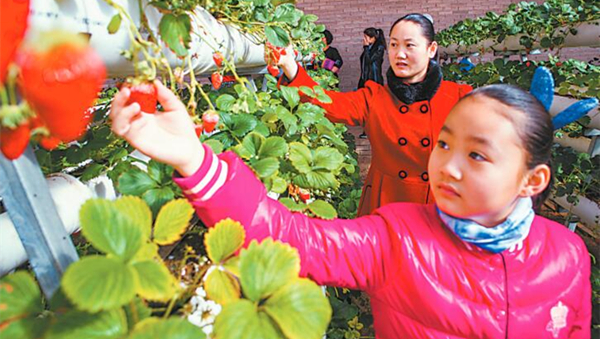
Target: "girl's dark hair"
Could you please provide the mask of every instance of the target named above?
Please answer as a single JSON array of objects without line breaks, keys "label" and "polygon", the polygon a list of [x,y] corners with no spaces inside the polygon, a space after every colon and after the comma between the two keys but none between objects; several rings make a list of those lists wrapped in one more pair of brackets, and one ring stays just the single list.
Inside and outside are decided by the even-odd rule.
[{"label": "girl's dark hair", "polygon": [[376,40],[374,44],[374,47],[383,46],[385,50],[386,48],[386,43],[383,30],[381,29],[377,29],[373,27],[369,27],[363,31],[363,35],[364,34],[372,38],[375,38]]},{"label": "girl's dark hair", "polygon": [[422,14],[418,13],[412,13],[404,16],[395,21],[392,26],[390,30],[390,35],[396,25],[401,22],[405,21],[409,21],[413,23],[418,24],[421,28],[423,35],[430,44],[434,41],[435,33],[433,24],[431,20]]},{"label": "girl's dark hair", "polygon": [[329,30],[325,30],[323,33],[324,36],[326,40],[326,44],[329,45],[331,44],[333,40],[333,36],[331,32]]},{"label": "girl's dark hair", "polygon": [[[551,116],[541,103],[531,94],[517,87],[509,85],[498,84],[481,87],[466,95],[463,100],[469,97],[475,97],[482,96],[493,99],[517,111],[521,112],[524,118],[507,116],[512,121],[524,147],[527,153],[527,164],[528,169],[532,169],[538,165],[545,164],[549,166],[552,172],[551,156],[551,152],[553,144],[553,126]],[[550,182],[544,191],[536,196],[532,197],[534,208],[537,210],[549,196],[554,179],[554,175],[551,175]]]}]

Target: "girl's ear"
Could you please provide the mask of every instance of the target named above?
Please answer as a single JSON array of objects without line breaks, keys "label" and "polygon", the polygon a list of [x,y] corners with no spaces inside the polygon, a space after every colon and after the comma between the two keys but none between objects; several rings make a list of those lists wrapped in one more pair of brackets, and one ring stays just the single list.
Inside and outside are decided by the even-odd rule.
[{"label": "girl's ear", "polygon": [[436,41],[433,41],[428,47],[428,53],[429,59],[431,59],[435,57],[438,47],[438,45]]},{"label": "girl's ear", "polygon": [[551,170],[549,166],[545,164],[541,164],[530,170],[521,189],[520,196],[523,197],[532,197],[539,194],[543,192],[549,184],[551,179]]}]

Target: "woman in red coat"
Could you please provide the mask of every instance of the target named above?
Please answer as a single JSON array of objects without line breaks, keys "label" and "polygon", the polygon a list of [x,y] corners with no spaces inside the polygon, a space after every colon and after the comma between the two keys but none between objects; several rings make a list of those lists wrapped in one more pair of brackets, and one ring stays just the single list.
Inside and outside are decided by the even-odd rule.
[{"label": "woman in red coat", "polygon": [[[432,59],[437,51],[432,22],[421,14],[409,14],[396,21],[391,28],[388,52],[390,67],[387,73],[387,87],[368,80],[364,88],[348,93],[326,92],[333,100],[332,104],[318,104],[327,111],[327,117],[332,121],[363,127],[369,138],[372,149],[372,161],[363,189],[358,216],[369,214],[378,207],[391,202],[405,202],[428,203],[433,201],[428,183],[427,163],[443,122],[451,109],[462,96],[471,91],[471,87],[443,80],[440,66]],[[280,60],[278,65],[282,68],[287,78],[292,80],[286,85],[295,87],[304,86],[312,86],[317,85],[293,59],[294,53],[286,53]]]}]

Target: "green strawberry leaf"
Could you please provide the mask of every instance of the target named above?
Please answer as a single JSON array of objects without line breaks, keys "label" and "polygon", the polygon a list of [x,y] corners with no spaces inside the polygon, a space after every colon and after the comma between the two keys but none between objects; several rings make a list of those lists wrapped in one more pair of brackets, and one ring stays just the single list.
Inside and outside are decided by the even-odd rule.
[{"label": "green strawberry leaf", "polygon": [[134,196],[123,196],[113,202],[117,210],[123,215],[127,217],[141,230],[145,240],[150,239],[152,228],[152,213],[145,201],[138,197]]},{"label": "green strawberry leaf", "polygon": [[303,211],[308,207],[304,204],[300,204],[291,199],[286,197],[287,198],[283,198],[279,199],[279,202],[286,206],[290,211],[295,212],[301,212]]},{"label": "green strawberry leaf", "polygon": [[282,95],[284,98],[288,103],[291,108],[294,108],[299,104],[300,100],[300,96],[298,90],[298,88],[292,87],[281,86],[280,90],[281,90]]},{"label": "green strawberry leaf", "polygon": [[259,312],[255,303],[245,299],[241,299],[224,306],[221,312],[215,320],[214,329],[215,338],[224,339],[280,339],[285,337],[271,318],[263,312]]},{"label": "green strawberry leaf", "polygon": [[287,47],[290,43],[290,38],[287,32],[282,28],[278,26],[265,26],[265,33],[267,40],[272,44],[279,47]]},{"label": "green strawberry leaf", "polygon": [[157,214],[163,205],[170,201],[174,199],[175,195],[172,189],[168,187],[158,188],[149,190],[145,192],[141,197],[147,202],[150,207],[154,216]]},{"label": "green strawberry leaf", "polygon": [[332,312],[330,304],[319,286],[307,279],[295,279],[290,282],[275,292],[265,303],[265,311],[279,326],[286,338],[293,339],[317,339],[322,338],[330,321]]},{"label": "green strawberry leaf", "polygon": [[118,179],[118,187],[119,192],[125,195],[131,195],[140,196],[149,190],[158,187],[158,183],[150,177],[147,173],[136,167],[134,167],[120,175]]},{"label": "green strawberry leaf", "polygon": [[287,142],[282,137],[274,136],[266,139],[262,144],[258,152],[258,158],[275,157],[282,157],[287,153],[288,149]]},{"label": "green strawberry leaf", "polygon": [[36,316],[42,312],[43,308],[40,290],[32,275],[24,271],[19,271],[15,273],[7,275],[0,280],[0,324],[14,319],[32,315]]},{"label": "green strawberry leaf", "polygon": [[289,280],[297,277],[300,270],[300,261],[297,250],[280,242],[274,242],[272,239],[268,238],[259,244],[254,240],[247,249],[242,250],[240,257],[240,269],[241,275],[240,279],[244,295],[249,299],[256,302],[268,297],[278,289],[285,285]]},{"label": "green strawberry leaf", "polygon": [[135,296],[135,281],[136,273],[132,267],[114,258],[99,256],[88,256],[70,265],[67,269],[62,279],[61,284],[65,294],[79,309],[90,312],[97,312],[103,310],[110,310],[124,305],[130,302]]},{"label": "green strawberry leaf", "polygon": [[110,201],[101,199],[90,199],[80,208],[80,219],[82,227],[82,232],[86,239],[91,242],[94,247],[103,252],[114,255],[124,261],[131,259],[141,247],[143,243],[143,229],[140,222],[131,218],[127,215],[122,213],[114,203]]},{"label": "green strawberry leaf", "polygon": [[56,318],[56,322],[51,327],[44,339],[78,339],[82,338],[91,339],[115,339],[122,338],[128,332],[126,313],[121,309],[116,309],[109,311],[105,311],[94,314],[92,314],[76,310],[72,310]]},{"label": "green strawberry leaf", "polygon": [[329,203],[325,201],[321,200],[316,200],[308,204],[308,209],[318,217],[323,218],[321,219],[331,220],[337,217],[337,213],[334,207]]},{"label": "green strawberry leaf", "polygon": [[153,260],[149,260],[145,261],[137,262],[131,265],[137,274],[136,285],[136,290],[139,295],[145,299],[155,301],[167,301],[173,297],[176,292],[177,282],[166,267],[163,264]]},{"label": "green strawberry leaf", "polygon": [[293,166],[301,173],[310,173],[312,166],[312,154],[309,148],[305,145],[298,142],[294,142],[290,144],[289,158]]},{"label": "green strawberry leaf", "polygon": [[203,331],[186,320],[174,317],[171,317],[166,319],[148,318],[138,324],[127,339],[205,339],[206,337]]},{"label": "green strawberry leaf", "polygon": [[194,209],[188,201],[184,199],[178,199],[167,202],[159,211],[154,227],[153,236],[154,242],[160,245],[168,245],[178,240],[187,228],[194,212]]},{"label": "green strawberry leaf", "polygon": [[204,285],[208,298],[209,298],[222,306],[240,299],[241,291],[239,283],[235,277],[227,272],[221,270],[217,268],[210,272],[206,278]]},{"label": "green strawberry leaf", "polygon": [[173,14],[169,13],[163,16],[159,24],[159,32],[163,40],[171,50],[173,50],[179,58],[184,57],[188,54],[189,45],[191,41],[191,22],[188,14],[181,14],[177,16]]},{"label": "green strawberry leaf", "polygon": [[239,250],[244,243],[245,239],[245,231],[240,223],[230,219],[226,219],[219,222],[209,229],[205,236],[204,243],[208,256],[212,263],[216,264],[220,264],[232,256],[235,252]]},{"label": "green strawberry leaf", "polygon": [[259,177],[263,178],[267,178],[273,175],[278,171],[279,167],[279,162],[277,159],[269,157],[270,158],[264,158],[257,161],[252,161],[251,166]]}]

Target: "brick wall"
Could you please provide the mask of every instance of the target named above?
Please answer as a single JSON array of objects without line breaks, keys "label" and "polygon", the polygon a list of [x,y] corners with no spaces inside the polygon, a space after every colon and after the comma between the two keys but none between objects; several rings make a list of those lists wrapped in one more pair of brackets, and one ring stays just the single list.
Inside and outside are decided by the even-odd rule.
[{"label": "brick wall", "polygon": [[[465,18],[476,18],[490,11],[500,13],[504,11],[510,3],[516,3],[520,0],[444,0],[410,1],[406,0],[392,1],[360,0],[297,0],[297,7],[301,9],[306,13],[311,13],[319,16],[319,23],[325,24],[335,37],[332,46],[338,49],[344,61],[344,65],[340,73],[341,89],[345,91],[351,90],[357,86],[360,70],[359,58],[362,51],[362,33],[364,29],[370,26],[383,29],[386,34],[386,39],[392,23],[403,15],[413,12],[428,13],[434,17],[436,30],[443,29]],[[570,51],[565,49],[561,55],[588,61],[600,54],[600,48],[589,48]],[[388,67],[387,56],[384,65],[384,75]]]}]

